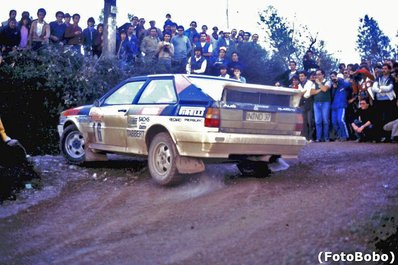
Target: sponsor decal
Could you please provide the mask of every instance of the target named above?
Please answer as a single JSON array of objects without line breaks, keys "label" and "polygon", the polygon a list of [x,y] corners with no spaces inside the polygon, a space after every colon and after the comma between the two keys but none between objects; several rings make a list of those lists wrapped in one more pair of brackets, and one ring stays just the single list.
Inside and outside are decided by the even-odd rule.
[{"label": "sponsor decal", "polygon": [[170,118],[169,121],[172,122],[181,122],[181,118]]},{"label": "sponsor decal", "polygon": [[203,121],[203,119],[195,118],[184,118],[184,121],[187,122],[199,122]]},{"label": "sponsor decal", "polygon": [[230,104],[225,104],[221,107],[228,108],[236,108],[238,107],[234,104],[228,105]]},{"label": "sponsor decal", "polygon": [[79,116],[78,118],[78,122],[81,123],[90,123],[92,121],[91,118],[92,117],[86,116]]},{"label": "sponsor decal", "polygon": [[103,126],[101,122],[94,122],[92,126],[96,140],[96,142],[98,142],[102,143],[103,141],[103,135],[102,130],[103,132]]},{"label": "sponsor decal", "polygon": [[145,125],[140,125],[139,128],[140,130],[144,130],[148,127]]},{"label": "sponsor decal", "polygon": [[139,117],[139,122],[142,123],[150,122],[150,118],[148,117]]},{"label": "sponsor decal", "polygon": [[202,117],[204,114],[206,108],[204,107],[181,107],[178,114],[182,116],[198,116]]},{"label": "sponsor decal", "polygon": [[138,118],[136,117],[131,117],[131,118],[129,117],[127,121],[128,122],[128,126],[133,128],[137,128]]},{"label": "sponsor decal", "polygon": [[278,107],[278,111],[283,111],[294,112],[297,110],[293,108],[291,108],[283,107],[285,108]]},{"label": "sponsor decal", "polygon": [[140,130],[127,130],[127,135],[128,137],[137,138],[142,138],[144,135],[144,131]]}]

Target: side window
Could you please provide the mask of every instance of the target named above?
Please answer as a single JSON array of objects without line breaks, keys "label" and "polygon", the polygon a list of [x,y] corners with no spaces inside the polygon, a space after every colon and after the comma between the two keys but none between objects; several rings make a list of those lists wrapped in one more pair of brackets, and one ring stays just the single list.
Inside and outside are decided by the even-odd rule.
[{"label": "side window", "polygon": [[138,92],[145,82],[146,81],[137,81],[135,82],[130,82],[125,84],[108,97],[104,102],[104,104],[109,105],[121,105],[132,104],[133,101]]},{"label": "side window", "polygon": [[152,80],[147,86],[141,96],[138,102],[140,104],[149,104],[158,103],[156,104],[165,103],[176,103],[177,101],[176,93],[175,92],[173,80],[169,79],[167,80]]}]

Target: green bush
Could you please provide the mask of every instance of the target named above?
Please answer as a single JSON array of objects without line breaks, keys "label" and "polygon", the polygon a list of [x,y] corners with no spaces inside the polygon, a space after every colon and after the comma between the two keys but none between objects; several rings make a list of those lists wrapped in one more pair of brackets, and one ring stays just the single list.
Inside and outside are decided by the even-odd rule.
[{"label": "green bush", "polygon": [[11,54],[5,58],[6,63],[2,64],[0,68],[0,112],[8,134],[22,142],[31,154],[58,153],[58,135],[56,130],[59,114],[62,110],[76,106],[91,103],[119,82],[133,74],[129,69],[122,71],[117,60],[113,58],[103,58],[97,59],[89,57],[84,57],[66,50],[58,50],[51,46],[38,52],[26,51]]}]

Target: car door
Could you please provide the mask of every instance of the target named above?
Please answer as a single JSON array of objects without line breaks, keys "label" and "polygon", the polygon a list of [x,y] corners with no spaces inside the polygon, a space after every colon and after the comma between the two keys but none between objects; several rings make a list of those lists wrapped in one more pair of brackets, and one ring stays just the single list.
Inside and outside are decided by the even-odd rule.
[{"label": "car door", "polygon": [[147,149],[145,141],[145,136],[148,129],[154,124],[167,125],[169,117],[164,114],[164,110],[168,107],[173,108],[177,102],[177,97],[173,77],[163,77],[160,79],[155,79],[151,80],[147,83],[136,104],[132,105],[128,113],[127,146],[127,152],[139,154],[147,154]]},{"label": "car door", "polygon": [[92,112],[95,117],[96,122],[93,123],[93,128],[95,136],[95,143],[102,146],[102,149],[112,151],[117,151],[124,152],[126,147],[127,130],[127,113],[139,91],[145,83],[144,79],[139,81],[133,81],[125,83],[104,99],[104,100],[99,108],[93,110]]}]

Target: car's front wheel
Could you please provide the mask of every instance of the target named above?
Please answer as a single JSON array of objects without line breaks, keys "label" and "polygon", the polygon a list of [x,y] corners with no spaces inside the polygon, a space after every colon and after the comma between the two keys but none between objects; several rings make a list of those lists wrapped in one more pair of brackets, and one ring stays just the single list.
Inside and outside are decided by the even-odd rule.
[{"label": "car's front wheel", "polygon": [[69,125],[64,129],[61,139],[61,151],[63,155],[68,161],[69,163],[76,164],[82,164],[85,160],[85,141],[83,136],[81,132],[73,125]]},{"label": "car's front wheel", "polygon": [[148,157],[148,165],[150,173],[152,177],[158,184],[163,185],[172,185],[178,183],[180,179],[177,168],[177,161],[179,157],[176,147],[173,141],[168,133],[163,132],[156,135],[152,140],[150,144],[149,152]]}]

